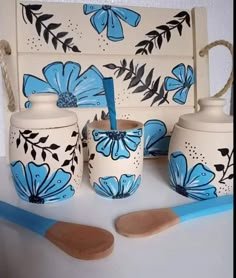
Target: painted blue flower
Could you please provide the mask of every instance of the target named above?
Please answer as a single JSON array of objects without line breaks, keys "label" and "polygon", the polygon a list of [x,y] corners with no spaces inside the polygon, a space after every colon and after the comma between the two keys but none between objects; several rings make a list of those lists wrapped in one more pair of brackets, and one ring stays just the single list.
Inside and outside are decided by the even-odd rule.
[{"label": "painted blue flower", "polygon": [[215,174],[206,166],[201,163],[196,164],[194,167],[188,170],[187,162],[186,158],[182,152],[175,152],[170,155],[169,163],[168,167],[170,183],[171,187],[177,192],[185,196],[198,200],[203,200],[212,198],[217,197],[216,188],[210,184],[213,180],[215,178]]},{"label": "painted blue flower", "polygon": [[144,123],[144,155],[145,157],[154,156],[167,155],[168,153],[169,144],[170,140],[170,136],[165,136],[167,131],[165,123],[159,120],[150,120]]},{"label": "painted blue flower", "polygon": [[141,19],[141,15],[129,9],[120,7],[116,7],[107,5],[103,5],[85,4],[83,7],[84,14],[87,15],[93,13],[95,13],[91,16],[90,21],[93,27],[97,32],[99,34],[103,32],[107,26],[107,38],[112,41],[119,41],[124,39],[123,29],[120,20],[122,20],[131,26],[136,27],[139,23]]},{"label": "painted blue flower", "polygon": [[193,68],[189,65],[187,67],[187,71],[186,73],[186,68],[184,64],[182,63],[173,68],[172,72],[176,79],[171,77],[166,77],[164,81],[164,85],[166,90],[169,91],[177,90],[173,97],[173,100],[177,103],[182,105],[186,102],[189,90],[191,86],[195,83],[194,76]]},{"label": "painted blue flower", "polygon": [[132,195],[137,189],[139,186],[141,182],[141,178],[140,174],[136,180],[135,179],[135,175],[123,174],[120,178],[118,182],[118,180],[115,176],[111,176],[100,178],[99,179],[99,185],[98,183],[94,183],[93,187],[98,194],[104,197],[115,199],[119,199],[128,197]]},{"label": "painted blue flower", "polygon": [[42,204],[65,200],[73,196],[75,192],[73,187],[69,183],[71,178],[71,174],[60,169],[50,175],[50,169],[48,164],[44,164],[38,165],[33,162],[29,162],[25,167],[21,161],[17,161],[10,164],[13,177],[15,187],[18,194],[21,198],[29,202]]},{"label": "painted blue flower", "polygon": [[112,159],[116,160],[120,158],[129,158],[130,154],[129,150],[133,151],[137,151],[136,150],[141,141],[142,131],[142,129],[136,129],[128,131],[116,131],[118,130],[110,131],[98,130],[94,129],[92,133],[93,137],[94,140],[98,142],[96,146],[96,148],[97,152],[101,153],[105,156],[107,157],[111,155]]},{"label": "painted blue flower", "polygon": [[[42,71],[46,81],[44,81],[32,75],[24,74],[23,81],[23,92],[26,97],[36,93],[53,93],[58,94],[59,97],[57,105],[60,107],[102,107],[106,106],[106,101],[104,89],[103,84],[103,76],[100,72],[96,67],[92,65],[84,72],[80,75],[81,66],[77,63],[68,61],[64,64],[61,62],[55,62],[47,65]],[[26,107],[30,107],[31,103],[28,101],[25,105]]]}]

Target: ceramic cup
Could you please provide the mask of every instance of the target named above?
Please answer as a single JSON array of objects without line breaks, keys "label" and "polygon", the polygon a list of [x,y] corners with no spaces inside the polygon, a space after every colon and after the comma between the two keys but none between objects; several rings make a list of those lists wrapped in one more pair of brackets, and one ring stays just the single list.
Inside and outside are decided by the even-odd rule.
[{"label": "ceramic cup", "polygon": [[130,120],[117,120],[117,130],[110,130],[110,122],[107,120],[102,120],[100,121],[95,121],[89,124],[88,125],[88,165],[90,184],[98,195],[105,197],[115,199],[126,198],[133,194],[138,188],[140,186],[143,166],[143,124],[139,122]]}]

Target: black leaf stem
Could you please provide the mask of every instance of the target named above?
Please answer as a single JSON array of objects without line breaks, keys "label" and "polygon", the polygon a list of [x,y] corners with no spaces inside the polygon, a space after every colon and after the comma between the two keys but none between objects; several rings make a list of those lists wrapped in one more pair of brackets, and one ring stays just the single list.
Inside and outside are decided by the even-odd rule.
[{"label": "black leaf stem", "polygon": [[[56,37],[58,36],[54,35],[54,33],[49,29],[47,27],[43,22],[40,22],[40,23],[53,37],[63,45],[64,44],[65,44],[63,41],[58,38]],[[30,9],[31,14],[37,19],[38,19],[37,15],[40,13],[35,13],[31,10]],[[25,5],[21,3],[19,3],[23,6],[22,11],[23,14],[23,8],[27,9],[26,8],[26,5]],[[74,47],[72,45],[71,47],[68,43],[66,46],[71,49]],[[24,20],[25,22],[25,19],[23,16]]]},{"label": "black leaf stem", "polygon": [[225,177],[228,170],[228,169],[234,165],[233,162],[231,165],[231,161],[234,151],[233,149],[230,155],[228,154],[227,153],[228,160],[225,170],[221,171],[223,172],[223,174],[220,180],[219,179],[219,183],[225,184],[225,183],[224,181],[229,178],[227,177]]},{"label": "black leaf stem", "polygon": [[[135,76],[136,76],[136,75],[135,71],[131,71],[131,70],[125,67],[125,68],[121,66],[116,66],[117,70],[121,69],[125,69],[123,70],[130,72]],[[140,78],[140,80],[141,84],[145,86],[147,90],[152,91],[152,89],[147,86],[146,85]],[[158,96],[160,94],[157,92],[153,93]],[[169,104],[169,102],[166,98],[165,101],[166,102]],[[144,94],[148,94],[146,93],[148,92],[144,93]]]},{"label": "black leaf stem", "polygon": [[36,147],[43,150],[43,151],[47,151],[52,154],[52,150],[51,152],[50,147],[43,147],[38,144],[41,142],[37,141],[39,142],[32,142],[28,137],[24,136],[23,132],[19,131],[20,134],[19,139],[21,135],[25,141],[25,142],[29,143],[32,147],[33,150],[35,146]]},{"label": "black leaf stem", "polygon": [[[142,56],[145,52],[145,51],[151,41],[152,42],[154,39],[155,48],[156,46],[156,41],[155,41],[157,37],[162,36],[162,35],[165,36],[165,33],[168,31],[164,31],[162,32],[157,35],[152,37],[146,44],[143,48],[142,52],[141,53]],[[169,28],[169,31],[174,29],[179,25],[183,23],[185,21],[186,17],[184,17],[182,21],[179,21],[179,23]]]}]

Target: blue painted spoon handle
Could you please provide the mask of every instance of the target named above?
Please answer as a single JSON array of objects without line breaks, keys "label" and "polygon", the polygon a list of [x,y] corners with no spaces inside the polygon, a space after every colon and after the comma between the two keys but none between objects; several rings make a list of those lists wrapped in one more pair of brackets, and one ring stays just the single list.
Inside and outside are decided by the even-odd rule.
[{"label": "blue painted spoon handle", "polygon": [[57,222],[56,220],[48,219],[24,210],[14,206],[6,203],[2,201],[0,201],[0,218],[2,218],[26,228],[44,237],[47,230],[51,227]]},{"label": "blue painted spoon handle", "polygon": [[199,217],[213,214],[224,211],[229,210],[233,208],[233,195],[226,195],[222,196],[207,200],[194,202],[189,204],[182,205],[170,208],[178,215],[180,219],[180,222],[182,222],[193,219]]}]

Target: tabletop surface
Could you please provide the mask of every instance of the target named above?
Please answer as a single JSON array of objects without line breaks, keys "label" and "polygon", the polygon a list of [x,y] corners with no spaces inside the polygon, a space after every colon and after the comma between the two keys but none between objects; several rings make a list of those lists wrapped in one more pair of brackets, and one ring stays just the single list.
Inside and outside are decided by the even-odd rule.
[{"label": "tabletop surface", "polygon": [[173,191],[168,185],[167,168],[167,159],[157,159],[145,160],[142,184],[135,194],[128,198],[117,200],[108,200],[97,195],[89,185],[87,171],[87,164],[84,165],[84,177],[78,195],[66,201],[48,205],[31,204],[19,199],[14,188],[9,168],[4,158],[0,158],[0,200],[4,201],[32,212],[53,219],[101,227],[111,231],[116,239],[113,253],[104,259],[89,261],[78,260],[69,256],[44,238],[16,225],[0,219],[0,278],[94,278],[131,278],[135,277],[142,278],[150,278],[154,277],[167,278],[179,277],[184,278],[228,278],[233,277],[233,210],[192,220],[173,227],[156,235],[143,238],[128,238],[117,234],[114,228],[114,220],[119,216],[126,213],[139,210],[174,206],[189,203],[193,201]]}]

